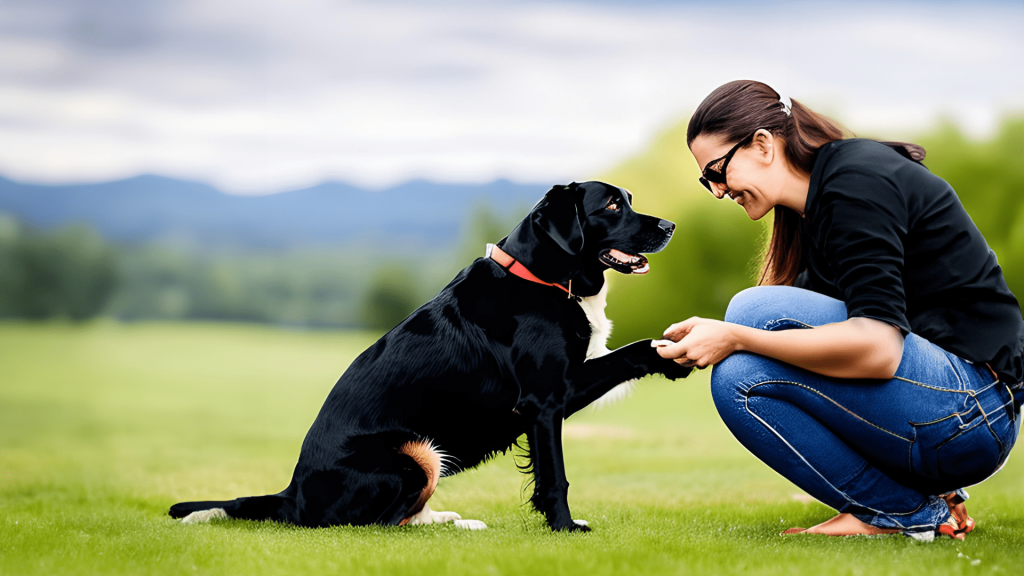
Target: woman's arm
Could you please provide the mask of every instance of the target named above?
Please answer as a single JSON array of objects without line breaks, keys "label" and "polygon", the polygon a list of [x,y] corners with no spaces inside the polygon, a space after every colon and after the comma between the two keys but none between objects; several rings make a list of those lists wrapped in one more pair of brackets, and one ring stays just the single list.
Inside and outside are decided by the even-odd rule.
[{"label": "woman's arm", "polygon": [[903,336],[899,329],[882,321],[860,317],[811,329],[794,329],[779,331],[766,331],[721,321],[695,317],[669,327],[664,336],[676,343],[659,348],[659,354],[685,365],[694,365],[701,368],[718,363],[734,351],[748,351],[785,362],[830,377],[888,379],[893,377],[902,358]]}]

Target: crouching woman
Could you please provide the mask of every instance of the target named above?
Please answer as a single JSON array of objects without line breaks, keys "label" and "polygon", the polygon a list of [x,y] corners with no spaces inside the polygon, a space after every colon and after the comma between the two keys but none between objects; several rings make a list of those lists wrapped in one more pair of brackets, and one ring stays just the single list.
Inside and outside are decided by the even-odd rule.
[{"label": "crouching woman", "polygon": [[965,487],[982,481],[1001,468],[1018,435],[1024,373],[1024,320],[993,253],[948,184],[920,164],[925,152],[918,146],[847,138],[835,123],[757,81],[736,81],[718,88],[703,101],[688,124],[687,144],[702,171],[701,182],[717,199],[730,198],[754,221],[774,211],[774,225],[759,285],[734,296],[723,321],[695,317],[668,327],[664,335],[676,343],[660,348],[661,355],[686,365],[712,366],[712,397],[725,423],[740,442],[757,457],[818,500],[838,510],[838,516],[801,532],[844,535],[900,532],[927,540],[937,532],[961,539],[975,526],[965,509]]}]

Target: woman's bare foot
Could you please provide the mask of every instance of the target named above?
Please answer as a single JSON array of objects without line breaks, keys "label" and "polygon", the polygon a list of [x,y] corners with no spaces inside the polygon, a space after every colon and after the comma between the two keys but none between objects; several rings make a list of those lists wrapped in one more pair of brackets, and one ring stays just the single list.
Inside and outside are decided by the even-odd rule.
[{"label": "woman's bare foot", "polygon": [[791,528],[782,534],[793,534],[797,533],[812,534],[823,534],[833,536],[866,535],[879,535],[899,533],[900,529],[883,529],[862,522],[851,514],[842,513],[826,521],[806,530],[799,528]]}]

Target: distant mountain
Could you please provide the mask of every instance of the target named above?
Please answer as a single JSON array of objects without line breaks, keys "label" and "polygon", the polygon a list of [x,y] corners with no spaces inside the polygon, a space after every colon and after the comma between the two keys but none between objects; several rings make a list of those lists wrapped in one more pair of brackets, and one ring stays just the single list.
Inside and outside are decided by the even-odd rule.
[{"label": "distant mountain", "polygon": [[419,248],[449,245],[458,239],[460,229],[473,209],[481,204],[500,214],[529,209],[543,194],[549,186],[512,183],[504,180],[478,185],[435,183],[415,180],[383,191],[369,191],[338,182],[329,182],[305,189],[262,196],[231,196],[205,184],[155,176],[141,176],[129,179],[97,184],[54,186],[18,183],[0,177],[0,212],[11,213],[30,227],[47,230],[73,223],[86,223],[111,242],[134,244],[161,242],[199,249],[241,248],[276,249],[361,243],[384,249],[396,249],[414,242]]}]

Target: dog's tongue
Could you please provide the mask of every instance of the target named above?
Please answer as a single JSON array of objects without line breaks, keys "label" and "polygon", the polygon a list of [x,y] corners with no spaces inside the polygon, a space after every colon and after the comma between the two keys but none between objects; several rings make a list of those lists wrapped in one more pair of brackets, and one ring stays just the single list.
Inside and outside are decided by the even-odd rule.
[{"label": "dog's tongue", "polygon": [[612,257],[621,262],[629,262],[632,260],[633,256],[627,254],[616,249],[612,249],[608,251]]},{"label": "dog's tongue", "polygon": [[617,260],[630,266],[632,270],[631,274],[646,274],[649,270],[649,265],[645,257],[641,256],[634,256],[620,251],[616,249],[609,249],[609,255]]}]

